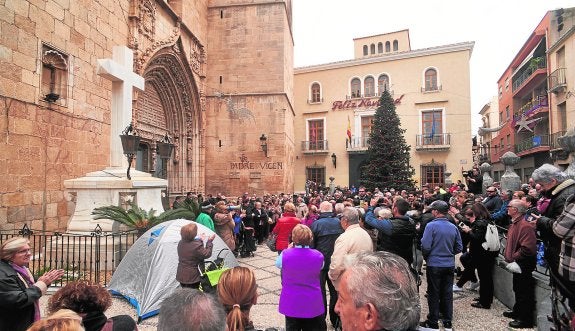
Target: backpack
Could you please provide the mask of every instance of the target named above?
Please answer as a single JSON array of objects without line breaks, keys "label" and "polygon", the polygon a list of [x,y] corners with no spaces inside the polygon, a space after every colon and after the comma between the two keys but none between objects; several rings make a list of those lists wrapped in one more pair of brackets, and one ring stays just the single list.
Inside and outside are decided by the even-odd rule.
[{"label": "backpack", "polygon": [[500,249],[500,241],[498,232],[497,227],[496,225],[489,223],[487,226],[485,238],[486,242],[482,243],[482,247],[487,251],[492,252],[498,252]]}]

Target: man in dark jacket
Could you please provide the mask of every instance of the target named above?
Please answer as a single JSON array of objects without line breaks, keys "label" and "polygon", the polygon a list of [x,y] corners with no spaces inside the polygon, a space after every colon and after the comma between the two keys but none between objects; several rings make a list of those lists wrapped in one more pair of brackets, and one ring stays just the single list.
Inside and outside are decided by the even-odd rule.
[{"label": "man in dark jacket", "polygon": [[490,213],[494,213],[500,209],[503,203],[503,202],[497,191],[497,189],[493,186],[491,186],[487,188],[486,192],[487,196],[483,201],[484,206],[485,206]]},{"label": "man in dark jacket", "polygon": [[320,214],[318,219],[312,223],[311,228],[314,240],[313,247],[317,250],[321,252],[324,257],[324,264],[320,274],[320,285],[327,314],[326,282],[330,293],[329,312],[330,321],[335,328],[339,323],[339,318],[335,311],[335,307],[338,297],[335,287],[328,276],[329,267],[331,263],[331,258],[333,254],[335,242],[344,231],[340,224],[340,220],[333,215],[333,207],[330,202],[325,201],[320,204]]},{"label": "man in dark jacket", "polygon": [[403,199],[399,199],[395,201],[392,207],[393,218],[387,219],[377,219],[373,213],[374,209],[377,205],[379,198],[372,198],[370,202],[370,206],[367,211],[365,217],[365,222],[369,225],[378,230],[377,251],[386,251],[397,254],[405,259],[411,267],[413,260],[413,247],[416,234],[415,222],[406,215],[410,208],[409,203]]}]

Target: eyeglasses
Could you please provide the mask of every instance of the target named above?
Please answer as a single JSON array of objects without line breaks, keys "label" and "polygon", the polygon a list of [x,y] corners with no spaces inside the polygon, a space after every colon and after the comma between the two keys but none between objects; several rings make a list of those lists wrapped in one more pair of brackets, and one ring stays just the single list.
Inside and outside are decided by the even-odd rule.
[{"label": "eyeglasses", "polygon": [[16,254],[26,254],[31,253],[31,249],[22,249],[24,250],[17,251]]}]

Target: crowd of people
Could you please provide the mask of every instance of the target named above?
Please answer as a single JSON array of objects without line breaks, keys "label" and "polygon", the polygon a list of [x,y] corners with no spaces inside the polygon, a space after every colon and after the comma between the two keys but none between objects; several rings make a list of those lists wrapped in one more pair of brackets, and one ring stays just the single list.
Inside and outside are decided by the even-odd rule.
[{"label": "crowd of people", "polygon": [[[553,165],[545,164],[534,171],[530,180],[515,191],[504,190],[497,182],[484,189],[478,169],[474,169],[466,175],[466,184],[459,182],[446,187],[425,185],[420,189],[411,191],[388,188],[368,190],[364,187],[311,191],[300,194],[284,194],[259,196],[247,194],[232,198],[219,194],[202,197],[190,193],[185,199],[199,199],[202,210],[196,221],[215,231],[239,258],[249,258],[256,249],[267,249],[263,244],[271,234],[276,237],[276,266],[281,269],[282,287],[278,309],[285,317],[285,330],[326,330],[329,323],[336,330],[423,330],[453,329],[453,292],[462,290],[469,281],[468,289],[478,290],[478,296],[471,305],[474,309],[491,309],[494,295],[493,271],[499,251],[486,249],[487,230],[494,224],[507,233],[507,242],[501,254],[513,276],[514,307],[503,313],[512,328],[531,328],[535,322],[535,286],[532,274],[537,264],[538,239],[544,247],[544,261],[549,268],[553,290],[566,299],[567,309],[553,311],[552,317],[557,327],[573,328],[575,304],[575,257],[573,253],[575,226],[575,181]],[[158,330],[254,330],[249,311],[257,302],[257,284],[252,270],[237,266],[222,273],[215,296],[200,291],[197,267],[211,253],[213,236],[200,235],[194,222],[181,229],[182,240],[178,246],[179,264],[177,278],[182,287],[165,300],[160,311]],[[20,238],[2,243],[0,271],[0,307],[13,313],[0,318],[0,329],[26,330],[61,315],[73,324],[77,314],[82,322],[96,320],[98,325],[112,323],[103,315],[109,305],[106,300],[93,300],[90,305],[71,302],[68,295],[77,300],[90,296],[71,296],[85,285],[68,285],[51,298],[50,317],[41,320],[36,303],[48,285],[63,275],[59,270],[49,271],[36,281],[25,271],[30,255],[27,240]],[[428,315],[422,318],[418,290],[425,270]],[[111,321],[116,325],[130,324],[125,317]],[[456,268],[456,258],[459,254],[463,270]]]}]

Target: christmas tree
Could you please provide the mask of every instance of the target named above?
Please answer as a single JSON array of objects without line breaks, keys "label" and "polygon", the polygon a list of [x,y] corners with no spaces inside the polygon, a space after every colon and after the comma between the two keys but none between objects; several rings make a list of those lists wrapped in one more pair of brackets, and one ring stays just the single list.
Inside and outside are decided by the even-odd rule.
[{"label": "christmas tree", "polygon": [[361,178],[360,182],[368,189],[372,190],[376,187],[381,189],[386,188],[393,188],[397,190],[410,190],[414,188],[415,183],[412,177],[415,172],[414,168],[410,165],[410,146],[406,144],[405,139],[403,135],[406,130],[401,128],[400,120],[397,114],[393,99],[388,91],[384,91],[379,101],[379,105],[376,111],[368,142],[367,161],[361,172]]}]

